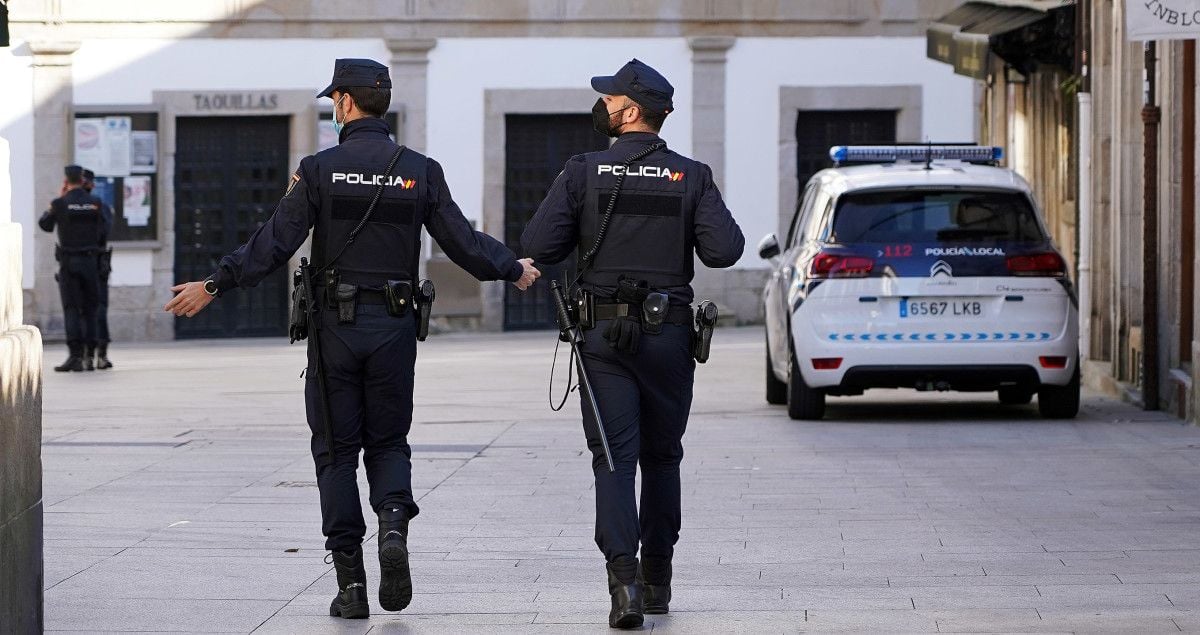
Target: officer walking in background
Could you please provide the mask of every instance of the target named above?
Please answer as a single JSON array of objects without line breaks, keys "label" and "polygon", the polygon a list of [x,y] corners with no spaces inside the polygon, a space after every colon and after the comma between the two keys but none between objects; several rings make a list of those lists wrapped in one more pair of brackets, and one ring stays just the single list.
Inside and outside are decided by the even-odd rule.
[{"label": "officer walking in background", "polygon": [[[618,140],[607,150],[575,156],[568,161],[522,235],[522,248],[537,261],[554,264],[578,252],[581,328],[592,327],[581,350],[607,431],[616,470],[610,474],[599,439],[589,438],[596,484],[596,542],[606,558],[612,608],[608,621],[614,628],[634,628],[643,624],[643,611],[652,614],[668,612],[673,550],[680,530],[680,464],[683,453],[681,441],[689,415],[695,368],[690,309],[695,252],[708,267],[722,268],[734,265],[742,255],[745,240],[705,165],[671,151],[657,134],[672,108],[673,86],[655,70],[634,58],[613,76],[592,77],[591,86],[602,95],[592,109],[596,130]],[[582,403],[586,430],[596,429],[590,404]],[[642,467],[640,514],[634,488],[636,466]]]},{"label": "officer walking in background", "polygon": [[[113,365],[107,357],[107,351],[110,340],[108,321],[109,278],[111,271],[112,248],[105,240],[98,255],[98,303],[96,315],[97,327],[97,341],[95,353],[95,368],[101,370],[111,369]],[[102,203],[101,211],[105,222],[106,229],[105,233],[106,237],[111,235],[114,219],[113,209],[107,203]],[[83,169],[84,189],[90,194],[95,189],[95,173],[89,169]]]},{"label": "officer walking in background", "polygon": [[84,189],[83,169],[75,164],[64,168],[65,177],[61,196],[54,200],[39,220],[39,226],[46,232],[57,232],[56,260],[59,264],[58,281],[64,314],[64,326],[70,355],[65,362],[53,369],[60,372],[94,370],[93,357],[97,341],[96,322],[99,279],[97,257],[107,239],[107,225],[102,214],[103,203]]},{"label": "officer walking in background", "polygon": [[391,141],[383,116],[390,106],[392,86],[387,67],[368,59],[338,59],[330,86],[317,95],[334,100],[334,126],[339,132],[339,145],[302,159],[272,217],[239,248],[221,259],[218,270],[205,280],[180,284],[171,289],[178,293],[164,308],[178,316],[194,316],[216,297],[236,287],[250,287],[287,262],[313,228],[311,277],[315,280],[313,323],[308,325],[309,353],[305,392],[327,549],[332,552],[339,588],[329,613],[345,618],[366,618],[369,613],[361,545],[366,531],[356,479],[359,452],[363,449],[371,504],[379,519],[380,603],[385,610],[398,611],[409,605],[412,592],[407,545],[408,523],[419,511],[412,494],[410,432],[418,320],[413,309],[422,225],[452,260],[480,280],[508,280],[524,291],[540,275],[528,259],[520,260],[500,242],[472,228],[452,198],[439,163]]}]

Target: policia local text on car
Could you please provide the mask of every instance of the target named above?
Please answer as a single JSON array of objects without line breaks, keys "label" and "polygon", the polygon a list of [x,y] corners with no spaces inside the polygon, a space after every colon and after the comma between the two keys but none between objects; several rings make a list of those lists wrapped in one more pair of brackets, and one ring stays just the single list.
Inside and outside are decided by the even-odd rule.
[{"label": "policia local text on car", "polygon": [[303,159],[272,216],[240,247],[220,260],[218,271],[204,281],[179,284],[171,289],[179,294],[164,307],[175,315],[192,317],[216,297],[236,287],[252,286],[289,260],[313,229],[312,264],[304,262],[291,335],[309,337],[305,398],[321,502],[324,535],[335,566],[339,590],[329,614],[346,618],[366,618],[369,612],[361,544],[366,531],[356,479],[359,452],[363,450],[372,507],[379,517],[380,605],[386,610],[404,610],[413,597],[407,547],[408,521],[419,513],[412,494],[409,431],[411,426],[416,345],[432,296],[431,286],[416,284],[422,225],[452,260],[480,280],[508,280],[524,291],[540,275],[528,259],[520,260],[500,242],[472,228],[451,196],[439,163],[393,142],[382,116],[390,106],[391,82],[386,66],[367,59],[338,59],[331,84],[317,96],[334,99],[334,125],[339,131],[339,145]]},{"label": "policia local text on car", "polygon": [[[680,528],[680,468],[683,438],[691,403],[697,349],[691,308],[694,253],[707,267],[731,267],[743,254],[744,236],[724,203],[707,166],[671,151],[657,134],[672,106],[673,87],[662,75],[635,58],[612,76],[592,78],[592,87],[603,95],[592,108],[596,130],[618,139],[608,150],[575,156],[568,161],[522,235],[522,248],[537,260],[555,264],[578,252],[578,289],[568,289],[584,341],[578,345],[595,396],[584,393],[581,402],[596,483],[596,542],[606,557],[611,604],[610,626],[629,629],[643,624],[643,613],[665,613],[669,609],[672,553]],[[635,469],[642,468],[641,516],[634,490]],[[701,312],[708,330],[716,316],[711,304]],[[610,446],[614,471],[609,471],[603,440]],[[707,357],[707,334],[699,350],[701,360]],[[601,422],[608,436],[598,436]]]}]

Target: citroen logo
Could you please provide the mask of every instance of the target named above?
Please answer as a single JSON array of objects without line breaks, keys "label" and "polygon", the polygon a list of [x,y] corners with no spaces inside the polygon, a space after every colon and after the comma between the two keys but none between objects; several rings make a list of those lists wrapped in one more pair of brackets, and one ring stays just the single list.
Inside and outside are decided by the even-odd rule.
[{"label": "citroen logo", "polygon": [[953,277],[953,271],[951,266],[943,260],[938,260],[931,268],[930,273],[930,277],[935,277],[939,275],[943,275],[947,277]]}]

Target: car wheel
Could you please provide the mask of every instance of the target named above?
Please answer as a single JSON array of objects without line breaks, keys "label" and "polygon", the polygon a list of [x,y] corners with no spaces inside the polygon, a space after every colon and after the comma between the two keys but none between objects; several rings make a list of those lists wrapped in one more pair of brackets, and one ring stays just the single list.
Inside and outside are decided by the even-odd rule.
[{"label": "car wheel", "polygon": [[825,393],[817,389],[808,387],[804,381],[795,355],[793,352],[789,374],[787,408],[789,417],[798,420],[819,420],[823,418],[825,409]]},{"label": "car wheel", "polygon": [[1078,413],[1080,405],[1080,370],[1077,362],[1075,373],[1070,382],[1064,386],[1043,385],[1038,392],[1038,406],[1040,413],[1044,418],[1057,419],[1067,419],[1074,418]]},{"label": "car wheel", "polygon": [[773,405],[783,405],[787,403],[788,399],[788,387],[787,383],[777,379],[774,373],[772,359],[770,353],[770,345],[768,340],[765,356],[766,372],[766,402]]},{"label": "car wheel", "polygon": [[998,392],[999,402],[1005,405],[1025,405],[1031,402],[1035,391],[1023,388],[1012,386],[1000,388]]}]

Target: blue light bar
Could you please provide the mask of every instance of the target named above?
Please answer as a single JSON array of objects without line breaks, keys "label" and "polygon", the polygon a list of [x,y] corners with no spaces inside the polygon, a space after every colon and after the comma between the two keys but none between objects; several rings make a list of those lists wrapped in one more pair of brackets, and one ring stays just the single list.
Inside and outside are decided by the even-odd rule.
[{"label": "blue light bar", "polygon": [[978,163],[998,163],[1003,157],[1003,148],[995,146],[955,145],[892,145],[890,146],[835,146],[830,148],[829,155],[834,164],[851,163],[883,163],[939,161],[958,161]]}]

